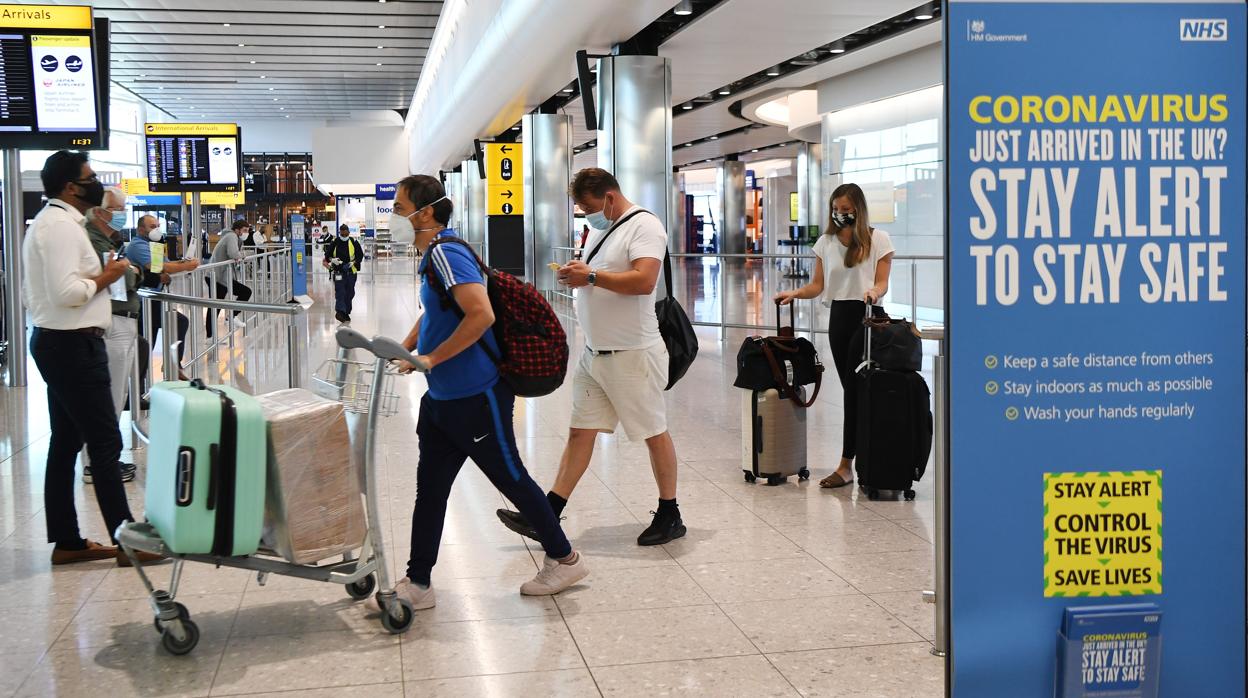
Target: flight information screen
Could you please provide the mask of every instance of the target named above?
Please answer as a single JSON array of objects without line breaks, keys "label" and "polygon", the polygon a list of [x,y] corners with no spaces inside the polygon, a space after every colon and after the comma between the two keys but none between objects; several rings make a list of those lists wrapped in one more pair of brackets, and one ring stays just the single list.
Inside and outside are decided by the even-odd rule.
[{"label": "flight information screen", "polygon": [[231,192],[240,190],[241,180],[240,132],[236,124],[205,124],[168,123],[145,125],[148,182],[151,191],[210,191]]},{"label": "flight information screen", "polygon": [[89,148],[103,145],[91,7],[0,4],[0,147],[34,149]]}]

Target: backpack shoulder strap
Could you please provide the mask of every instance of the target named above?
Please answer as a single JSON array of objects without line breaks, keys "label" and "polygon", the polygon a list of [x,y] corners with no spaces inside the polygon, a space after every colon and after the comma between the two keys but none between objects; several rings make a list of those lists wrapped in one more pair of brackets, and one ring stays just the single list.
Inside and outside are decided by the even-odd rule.
[{"label": "backpack shoulder strap", "polygon": [[[437,293],[444,308],[450,308],[462,320],[465,314],[438,275],[433,266],[432,259],[427,259],[424,273],[427,280]],[[486,266],[468,243],[460,238],[456,237],[442,237],[434,240],[427,249],[425,253],[427,258],[433,252],[436,246],[451,243],[457,243],[468,249],[476,261],[484,276],[488,287],[491,269]],[[501,357],[494,352],[485,341],[484,335],[476,342],[496,366],[501,363]]]}]

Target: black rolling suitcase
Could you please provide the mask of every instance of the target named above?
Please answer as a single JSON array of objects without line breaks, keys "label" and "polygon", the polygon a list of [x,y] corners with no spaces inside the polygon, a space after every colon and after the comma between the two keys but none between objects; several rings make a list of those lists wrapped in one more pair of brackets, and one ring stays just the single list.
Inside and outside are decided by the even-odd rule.
[{"label": "black rolling suitcase", "polygon": [[859,487],[872,500],[882,499],[885,493],[901,493],[907,501],[914,499],[913,483],[922,478],[932,448],[933,424],[928,386],[920,374],[912,370],[896,370],[882,367],[871,360],[871,322],[865,322],[865,359],[858,370],[857,382],[858,417],[856,439],[856,476]]}]

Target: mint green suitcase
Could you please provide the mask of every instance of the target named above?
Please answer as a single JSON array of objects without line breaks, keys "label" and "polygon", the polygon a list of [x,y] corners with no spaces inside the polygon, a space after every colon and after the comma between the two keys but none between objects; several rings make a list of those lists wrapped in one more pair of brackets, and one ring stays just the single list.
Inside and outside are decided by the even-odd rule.
[{"label": "mint green suitcase", "polygon": [[190,382],[164,382],[154,385],[151,392],[150,433],[146,490],[146,515],[170,550],[177,553],[228,556],[250,555],[257,550],[262,533],[266,482],[266,424],[257,399],[229,386],[207,386],[197,380]]}]

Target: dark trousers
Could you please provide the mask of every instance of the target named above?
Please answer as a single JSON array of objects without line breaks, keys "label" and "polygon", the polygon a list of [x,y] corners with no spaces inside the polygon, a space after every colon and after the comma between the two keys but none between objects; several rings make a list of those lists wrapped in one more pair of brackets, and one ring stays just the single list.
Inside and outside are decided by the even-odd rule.
[{"label": "dark trousers", "polygon": [[[225,299],[231,290],[236,299],[243,302],[248,301],[252,295],[252,289],[236,280],[231,280],[232,289],[228,289],[225,285],[219,282],[215,283],[215,298],[220,299]],[[205,325],[206,336],[213,337],[218,311],[213,309],[206,312]],[[242,311],[234,311],[233,316],[239,315]],[[213,284],[211,280],[205,279],[206,283]]]},{"label": "dark trousers", "polygon": [[45,514],[49,542],[73,548],[82,546],[74,497],[76,459],[85,442],[91,465],[95,495],[111,539],[120,523],[134,520],[129,509],[119,464],[122,440],[111,395],[107,353],[103,339],[82,333],[57,332],[33,328],[30,347],[36,365],[46,384],[51,430],[44,486]]},{"label": "dark trousers", "polygon": [[[856,369],[861,364],[864,353],[864,342],[863,321],[865,317],[865,303],[861,301],[834,301],[831,306],[829,325],[829,342],[835,365],[844,393],[844,412],[842,458],[853,459],[856,454],[856,445],[858,402]],[[872,310],[873,316],[881,316],[885,313],[881,307],[874,306]]]},{"label": "dark trousers", "polygon": [[[175,311],[176,319],[176,338],[179,344],[177,349],[179,365],[181,365],[187,348],[186,343],[186,336],[189,329],[189,319],[183,313]],[[163,321],[163,306],[161,302],[153,301],[151,305],[153,315],[151,323],[152,329],[152,334],[148,341],[154,344],[157,332],[161,329]]]},{"label": "dark trousers", "polygon": [[426,394],[421,401],[417,430],[419,448],[417,494],[413,515],[411,553],[406,576],[414,582],[427,585],[437,559],[447,505],[453,483],[466,459],[471,458],[491,482],[534,527],[547,554],[554,559],[571,555],[571,548],[543,491],[527,473],[517,451],[513,427],[514,396],[501,382],[486,393],[456,400],[434,400]]},{"label": "dark trousers", "polygon": [[347,271],[342,273],[333,273],[335,290],[335,310],[348,315],[351,313],[353,300],[355,293],[358,274]]}]

